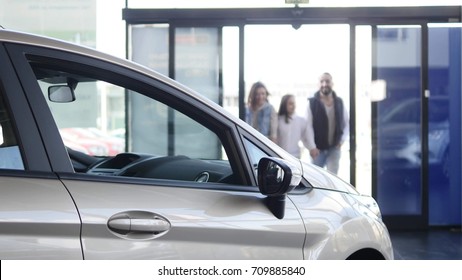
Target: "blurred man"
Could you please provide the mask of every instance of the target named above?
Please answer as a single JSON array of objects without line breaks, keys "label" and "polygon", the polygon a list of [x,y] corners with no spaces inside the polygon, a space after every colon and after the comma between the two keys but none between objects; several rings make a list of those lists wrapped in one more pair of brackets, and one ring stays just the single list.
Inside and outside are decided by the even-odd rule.
[{"label": "blurred man", "polygon": [[328,73],[323,73],[319,79],[319,89],[309,101],[307,108],[308,146],[313,163],[321,167],[325,167],[332,173],[337,174],[338,172],[342,145],[348,136],[349,130],[349,123],[348,114],[342,99],[333,91],[333,83],[332,76]]}]

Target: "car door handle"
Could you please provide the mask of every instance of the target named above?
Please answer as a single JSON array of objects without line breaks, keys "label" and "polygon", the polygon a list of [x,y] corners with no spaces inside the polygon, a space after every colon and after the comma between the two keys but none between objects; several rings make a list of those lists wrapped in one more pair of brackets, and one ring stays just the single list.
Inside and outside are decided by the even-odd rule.
[{"label": "car door handle", "polygon": [[169,222],[164,218],[159,216],[152,213],[136,211],[137,212],[130,212],[118,214],[111,217],[108,222],[108,227],[116,233],[124,235],[148,234],[155,235],[163,233],[169,230],[171,226]]}]

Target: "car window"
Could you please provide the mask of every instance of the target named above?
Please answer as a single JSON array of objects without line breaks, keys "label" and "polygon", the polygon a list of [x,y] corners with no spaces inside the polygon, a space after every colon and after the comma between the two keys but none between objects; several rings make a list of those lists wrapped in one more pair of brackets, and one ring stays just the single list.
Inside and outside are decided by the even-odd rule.
[{"label": "car window", "polygon": [[7,169],[24,170],[24,166],[16,136],[13,125],[12,120],[8,111],[5,104],[3,96],[0,91],[0,169]]},{"label": "car window", "polygon": [[247,152],[249,155],[250,160],[254,171],[257,172],[257,170],[258,164],[261,158],[266,157],[269,155],[263,151],[250,141],[246,138],[244,138],[244,142],[247,150]]},{"label": "car window", "polygon": [[79,73],[41,66],[32,65],[38,82],[60,132],[63,141],[69,152],[75,171],[92,175],[103,175],[158,179],[235,184],[241,184],[241,176],[236,176],[229,161],[226,147],[230,146],[225,137],[224,128],[213,130],[208,127],[206,123],[200,123],[172,107],[129,88]]}]

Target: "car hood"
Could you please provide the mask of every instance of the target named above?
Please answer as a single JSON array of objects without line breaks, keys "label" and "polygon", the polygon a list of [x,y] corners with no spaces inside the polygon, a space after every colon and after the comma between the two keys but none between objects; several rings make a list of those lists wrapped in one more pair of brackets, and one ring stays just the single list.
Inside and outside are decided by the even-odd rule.
[{"label": "car hood", "polygon": [[376,200],[372,196],[359,193],[352,185],[326,170],[310,163],[302,162],[303,170],[303,176],[311,185],[314,188],[327,190],[345,193],[351,195],[350,198],[351,198],[370,211],[379,219],[382,219],[381,211],[379,206]]},{"label": "car hood", "polygon": [[325,189],[347,193],[356,194],[360,193],[350,184],[335,175],[324,169],[312,164],[306,162],[302,162],[303,172],[303,176],[314,188]]}]

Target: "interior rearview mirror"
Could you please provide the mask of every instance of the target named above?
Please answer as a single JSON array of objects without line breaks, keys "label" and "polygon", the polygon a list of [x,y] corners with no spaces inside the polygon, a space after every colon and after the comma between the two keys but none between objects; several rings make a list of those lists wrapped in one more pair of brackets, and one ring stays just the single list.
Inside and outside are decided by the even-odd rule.
[{"label": "interior rearview mirror", "polygon": [[50,101],[60,103],[67,103],[75,101],[75,96],[74,91],[70,86],[66,85],[54,85],[56,86],[52,86],[48,87],[48,97]]}]

